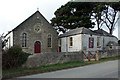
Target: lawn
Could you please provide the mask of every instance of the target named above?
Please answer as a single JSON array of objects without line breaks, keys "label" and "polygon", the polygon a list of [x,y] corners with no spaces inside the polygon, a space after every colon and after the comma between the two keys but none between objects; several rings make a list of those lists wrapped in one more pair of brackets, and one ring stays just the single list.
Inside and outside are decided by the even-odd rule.
[{"label": "lawn", "polygon": [[115,56],[117,57],[113,57],[103,58],[98,61],[89,61],[85,62],[81,61],[75,61],[63,63],[53,64],[48,65],[39,67],[31,68],[22,68],[20,67],[15,69],[3,70],[2,75],[3,73],[3,78],[11,78],[15,77],[28,75],[33,74],[41,73],[54,71],[64,69],[78,67],[87,65],[99,63],[112,60],[116,60],[120,59],[120,56]]}]

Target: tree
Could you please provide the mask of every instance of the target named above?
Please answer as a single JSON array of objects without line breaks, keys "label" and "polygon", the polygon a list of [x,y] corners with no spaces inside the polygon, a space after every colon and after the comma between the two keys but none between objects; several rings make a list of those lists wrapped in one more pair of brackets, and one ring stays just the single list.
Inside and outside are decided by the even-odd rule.
[{"label": "tree", "polygon": [[[55,15],[55,17],[50,21],[53,23],[51,23],[54,27],[56,29],[59,31],[63,31],[64,32],[68,29],[72,29],[82,27],[89,28],[93,28],[96,23],[97,26],[99,30],[103,24],[105,24],[109,30],[109,33],[112,34],[115,28],[115,24],[117,23],[118,19],[116,19],[117,14],[120,9],[120,2],[118,3],[110,2],[112,3],[106,3],[108,2],[103,3],[99,3],[85,2],[68,2],[68,3],[56,10]],[[91,21],[96,20],[93,22]]]},{"label": "tree", "polygon": [[53,23],[51,23],[55,28],[56,29],[59,31],[63,31],[64,32],[68,29],[73,29],[81,27],[91,28],[95,27],[93,26],[94,24],[95,23],[91,22],[90,18],[91,20],[91,16],[92,12],[91,14],[92,8],[93,8],[91,3],[88,3],[84,2],[86,3],[76,2],[68,2],[68,3],[63,6],[62,6],[58,9],[56,10],[54,14],[56,15],[54,16],[56,17],[52,18],[51,22]]},{"label": "tree", "polygon": [[4,33],[0,36],[2,48],[4,48],[6,44],[7,40],[5,39],[3,35],[4,35]]},{"label": "tree", "polygon": [[98,30],[102,27],[103,23],[102,19],[104,8],[105,10],[105,4],[104,3],[100,3],[96,2],[98,3],[93,4],[95,3],[92,4],[94,5],[92,13],[91,20],[94,20],[97,26]]},{"label": "tree", "polygon": [[118,40],[118,44],[120,47],[120,40]]},{"label": "tree", "polygon": [[[119,17],[117,18],[117,14],[120,11],[120,2],[119,3],[106,3],[105,7],[107,8],[103,11],[104,13],[102,21],[104,22],[108,29],[109,29],[109,33],[112,34],[115,28],[115,24],[116,24],[119,18]],[[117,18],[117,19],[116,18]]]}]

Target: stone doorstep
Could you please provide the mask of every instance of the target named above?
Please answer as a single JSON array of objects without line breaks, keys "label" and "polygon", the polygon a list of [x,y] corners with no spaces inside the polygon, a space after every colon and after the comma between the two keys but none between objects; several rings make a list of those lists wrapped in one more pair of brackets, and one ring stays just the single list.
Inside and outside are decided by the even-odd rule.
[{"label": "stone doorstep", "polygon": [[[95,59],[90,59],[90,61],[95,61]],[[88,59],[84,59],[84,61],[88,61]]]}]

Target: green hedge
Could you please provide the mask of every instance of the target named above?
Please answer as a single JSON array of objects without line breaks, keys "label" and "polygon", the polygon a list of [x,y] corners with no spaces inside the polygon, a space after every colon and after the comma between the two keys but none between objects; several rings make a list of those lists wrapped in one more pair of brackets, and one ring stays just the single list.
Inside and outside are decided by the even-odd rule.
[{"label": "green hedge", "polygon": [[14,46],[8,49],[8,50],[3,52],[2,57],[2,67],[3,69],[7,69],[14,68],[22,66],[22,64],[24,64],[25,63],[27,59],[30,54],[23,52],[21,47],[17,46]]}]

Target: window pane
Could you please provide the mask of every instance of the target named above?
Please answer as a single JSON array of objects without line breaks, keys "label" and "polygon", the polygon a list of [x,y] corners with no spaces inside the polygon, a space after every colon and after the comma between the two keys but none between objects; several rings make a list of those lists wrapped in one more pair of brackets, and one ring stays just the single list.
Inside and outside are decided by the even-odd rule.
[{"label": "window pane", "polygon": [[97,47],[100,47],[100,37],[97,37]]},{"label": "window pane", "polygon": [[51,47],[52,45],[52,40],[51,35],[48,35],[48,47]]},{"label": "window pane", "polygon": [[93,48],[94,46],[94,38],[89,38],[89,48]]},{"label": "window pane", "polygon": [[73,46],[73,38],[71,36],[69,40],[70,44],[68,45]]},{"label": "window pane", "polygon": [[24,33],[22,35],[22,47],[26,47],[27,41],[27,35],[28,34]]}]

